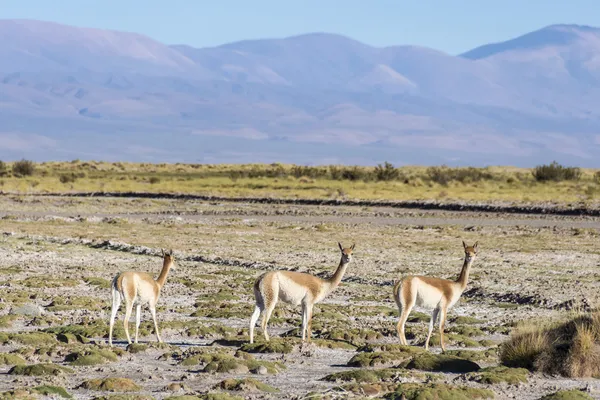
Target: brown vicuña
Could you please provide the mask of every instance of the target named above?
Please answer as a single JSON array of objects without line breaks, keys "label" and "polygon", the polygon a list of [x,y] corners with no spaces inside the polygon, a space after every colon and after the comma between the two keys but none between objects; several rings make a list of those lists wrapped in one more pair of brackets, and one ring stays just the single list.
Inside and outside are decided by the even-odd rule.
[{"label": "brown vicu\u00f1a", "polygon": [[109,326],[109,345],[112,346],[112,336],[116,314],[121,304],[122,300],[125,300],[126,311],[123,322],[126,335],[129,344],[132,344],[128,328],[130,318],[134,304],[136,304],[136,314],[135,343],[138,343],[138,335],[140,320],[141,306],[147,303],[152,315],[156,335],[158,342],[162,342],[159,332],[156,317],[156,305],[160,295],[160,292],[165,283],[170,269],[174,267],[174,260],[173,249],[166,252],[161,249],[163,260],[163,267],[156,281],[149,273],[131,271],[119,273],[112,281],[112,307]]},{"label": "brown vicu\u00f1a", "polygon": [[429,341],[438,316],[440,320],[439,327],[441,348],[445,353],[445,347],[443,333],[448,311],[459,299],[466,287],[471,267],[476,257],[478,242],[471,246],[467,246],[463,240],[465,255],[463,266],[457,281],[425,276],[408,276],[404,278],[393,287],[394,298],[399,309],[400,318],[396,328],[402,345],[408,345],[405,335],[405,324],[412,309],[416,305],[428,308],[433,308],[432,316],[430,321],[428,333],[425,343],[425,348],[429,349]]},{"label": "brown vicu\u00f1a", "polygon": [[341,254],[340,263],[333,275],[327,279],[322,279],[309,274],[290,271],[273,271],[267,272],[258,277],[254,285],[254,290],[256,305],[250,321],[250,344],[254,339],[254,329],[259,316],[263,312],[262,327],[265,339],[269,342],[269,336],[267,330],[267,324],[278,300],[294,305],[302,305],[302,340],[311,338],[313,306],[329,295],[339,284],[352,258],[352,253],[355,247],[354,243],[350,248],[344,248],[338,243]]}]

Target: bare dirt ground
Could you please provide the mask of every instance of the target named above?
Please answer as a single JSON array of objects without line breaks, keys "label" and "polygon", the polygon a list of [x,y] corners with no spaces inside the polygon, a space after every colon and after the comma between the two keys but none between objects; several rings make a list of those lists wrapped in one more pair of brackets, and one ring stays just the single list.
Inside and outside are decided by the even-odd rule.
[{"label": "bare dirt ground", "polygon": [[[561,389],[585,389],[592,398],[600,398],[600,381],[551,377],[527,373],[517,380],[486,380],[479,369],[498,366],[498,348],[518,321],[539,318],[561,318],[599,305],[600,286],[599,218],[590,217],[408,210],[394,208],[227,203],[160,199],[27,197],[0,196],[0,392],[13,392],[5,396],[46,396],[49,386],[63,388],[75,398],[90,399],[128,394],[129,398],[165,398],[188,395],[211,399],[209,393],[250,398],[357,398],[374,397],[405,398],[456,398],[537,399]],[[462,264],[462,239],[469,243],[479,240],[479,251],[465,295],[450,312],[445,334],[450,354],[465,361],[433,359],[425,363],[419,347],[399,348],[395,328],[398,317],[391,293],[394,281],[410,273],[455,278]],[[327,276],[339,263],[338,241],[345,245],[356,243],[355,255],[341,286],[315,309],[312,344],[301,347],[299,340],[300,309],[280,304],[270,324],[273,345],[265,347],[258,327],[258,346],[247,346],[248,321],[254,305],[252,286],[256,277],[268,269],[289,269]],[[157,346],[148,310],[143,310],[140,342],[145,346],[127,346],[120,321],[117,325],[117,347],[111,351],[106,343],[110,295],[109,282],[118,272],[133,269],[158,274],[161,266],[160,248],[174,248],[176,262],[161,295],[158,319],[165,345]],[[426,334],[428,316],[413,312],[416,318],[407,324],[411,344],[420,346]],[[14,364],[32,365],[45,364],[69,368],[57,371],[40,368],[14,368]],[[126,377],[133,382],[109,380]],[[440,354],[437,344],[431,352]]]}]

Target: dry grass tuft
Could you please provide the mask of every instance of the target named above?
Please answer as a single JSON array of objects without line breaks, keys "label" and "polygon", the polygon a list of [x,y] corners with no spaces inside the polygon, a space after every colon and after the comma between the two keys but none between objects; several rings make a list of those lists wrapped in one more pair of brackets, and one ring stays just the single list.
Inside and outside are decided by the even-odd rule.
[{"label": "dry grass tuft", "polygon": [[500,356],[502,362],[505,366],[526,368],[530,370],[579,378],[600,377],[600,311],[590,314],[577,316],[562,322],[537,323],[531,322],[518,326],[513,333],[511,339],[502,345]]}]

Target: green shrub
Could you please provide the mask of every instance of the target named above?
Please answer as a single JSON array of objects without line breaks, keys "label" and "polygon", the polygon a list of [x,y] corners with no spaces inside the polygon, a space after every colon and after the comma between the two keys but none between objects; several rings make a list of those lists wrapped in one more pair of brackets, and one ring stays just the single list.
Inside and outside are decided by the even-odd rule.
[{"label": "green shrub", "polygon": [[35,170],[35,166],[33,162],[29,160],[22,159],[22,160],[15,162],[12,167],[12,171],[14,175],[20,177],[33,175],[33,174]]},{"label": "green shrub", "polygon": [[159,177],[153,176],[149,178],[149,183],[152,184],[156,184],[161,182],[161,179]]},{"label": "green shrub", "polygon": [[457,181],[463,183],[475,182],[485,180],[491,180],[495,177],[489,171],[483,168],[468,167],[466,168],[451,168],[444,165],[440,167],[429,167],[426,172],[429,180],[442,185],[446,185],[453,181]]},{"label": "green shrub", "polygon": [[580,168],[574,167],[565,167],[555,161],[550,164],[546,165],[542,165],[536,166],[532,172],[532,174],[536,181],[543,182],[550,181],[579,180],[582,174]]},{"label": "green shrub", "polygon": [[71,183],[76,181],[77,179],[77,175],[73,173],[69,174],[61,174],[59,177],[59,181],[62,183]]},{"label": "green shrub", "polygon": [[386,161],[383,165],[380,164],[379,163],[375,169],[375,176],[376,180],[381,181],[388,181],[397,180],[400,175],[399,170],[390,163]]},{"label": "green shrub", "polygon": [[8,173],[8,169],[6,163],[0,160],[0,176],[3,176],[7,174]]}]

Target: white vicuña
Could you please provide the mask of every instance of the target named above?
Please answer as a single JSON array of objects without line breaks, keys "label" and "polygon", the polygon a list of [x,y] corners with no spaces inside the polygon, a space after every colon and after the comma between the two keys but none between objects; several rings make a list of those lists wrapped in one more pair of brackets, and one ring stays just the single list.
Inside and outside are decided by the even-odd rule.
[{"label": "white vicu\u00f1a", "polygon": [[254,290],[256,305],[250,321],[250,344],[254,339],[254,329],[259,316],[263,312],[262,327],[265,339],[269,342],[269,336],[267,330],[267,324],[279,299],[286,303],[294,305],[302,305],[302,340],[311,339],[311,323],[314,304],[320,302],[338,286],[343,277],[347,267],[351,260],[355,244],[348,248],[344,248],[338,243],[341,254],[341,259],[339,265],[333,275],[327,279],[322,279],[309,274],[290,271],[272,271],[265,273],[258,277],[254,285]]},{"label": "white vicu\u00f1a", "polygon": [[399,309],[400,318],[396,328],[402,345],[407,345],[404,328],[408,317],[415,304],[422,307],[433,308],[433,311],[424,348],[429,349],[429,341],[438,316],[440,320],[439,326],[441,350],[445,353],[445,347],[443,333],[448,311],[459,299],[466,287],[470,270],[477,253],[478,241],[472,246],[467,246],[463,240],[465,255],[463,267],[456,281],[425,276],[408,276],[404,278],[393,287],[394,298]]},{"label": "white vicu\u00f1a", "polygon": [[112,346],[112,339],[115,317],[123,299],[125,300],[126,311],[123,322],[126,335],[129,344],[132,344],[128,328],[130,318],[134,304],[136,304],[136,316],[135,343],[138,343],[138,334],[140,322],[141,305],[148,304],[153,319],[157,340],[162,342],[159,332],[156,317],[156,305],[160,295],[160,292],[166,281],[169,271],[174,265],[174,260],[173,251],[171,250],[165,253],[162,249],[163,263],[163,267],[156,281],[149,273],[131,271],[119,273],[112,281],[112,307],[109,325],[109,345]]}]

